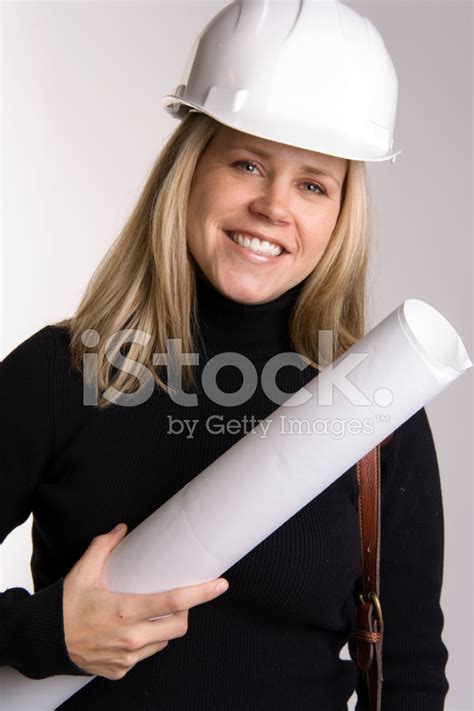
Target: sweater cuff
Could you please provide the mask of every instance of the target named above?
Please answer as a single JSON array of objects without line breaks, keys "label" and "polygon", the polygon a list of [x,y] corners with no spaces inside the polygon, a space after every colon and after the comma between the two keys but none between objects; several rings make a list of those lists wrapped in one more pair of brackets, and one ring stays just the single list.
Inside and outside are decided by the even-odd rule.
[{"label": "sweater cuff", "polygon": [[14,589],[6,592],[2,601],[7,609],[4,622],[5,627],[4,631],[8,652],[8,664],[29,678],[40,679],[55,675],[67,674],[91,676],[79,668],[69,657],[65,641],[63,617],[63,579],[60,579],[52,585],[22,599],[15,599],[10,609],[8,609],[8,592],[14,593]]}]

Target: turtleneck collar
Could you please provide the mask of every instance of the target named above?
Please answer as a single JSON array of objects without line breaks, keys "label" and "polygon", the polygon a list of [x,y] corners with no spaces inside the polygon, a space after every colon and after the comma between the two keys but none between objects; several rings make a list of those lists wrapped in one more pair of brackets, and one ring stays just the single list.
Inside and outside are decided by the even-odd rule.
[{"label": "turtleneck collar", "polygon": [[237,352],[251,359],[267,359],[278,353],[293,350],[289,334],[289,322],[293,308],[306,280],[304,280],[273,300],[262,304],[243,304],[232,300],[222,294],[197,271],[196,278],[197,300],[197,314],[201,335],[200,340],[204,342],[205,350],[209,358],[218,353],[229,351]]}]

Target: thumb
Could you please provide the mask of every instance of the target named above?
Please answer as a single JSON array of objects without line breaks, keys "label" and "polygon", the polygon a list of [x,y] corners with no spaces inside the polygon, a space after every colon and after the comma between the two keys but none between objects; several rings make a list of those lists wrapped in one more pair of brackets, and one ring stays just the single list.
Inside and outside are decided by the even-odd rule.
[{"label": "thumb", "polygon": [[83,556],[82,562],[86,564],[91,575],[98,580],[101,578],[102,572],[105,564],[110,554],[125,536],[127,531],[127,525],[124,523],[120,523],[109,532],[95,537],[85,552]]}]

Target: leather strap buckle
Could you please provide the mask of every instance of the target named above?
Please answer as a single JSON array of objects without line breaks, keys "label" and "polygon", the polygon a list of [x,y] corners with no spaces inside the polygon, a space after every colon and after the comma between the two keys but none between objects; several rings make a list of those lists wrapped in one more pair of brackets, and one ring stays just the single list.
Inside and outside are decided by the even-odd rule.
[{"label": "leather strap buckle", "polygon": [[[367,601],[372,603],[375,609],[378,622],[378,629],[381,630],[384,624],[381,603],[379,598],[375,591],[370,591],[367,596],[368,600]],[[361,603],[366,602],[362,593],[361,593],[359,597]]]}]

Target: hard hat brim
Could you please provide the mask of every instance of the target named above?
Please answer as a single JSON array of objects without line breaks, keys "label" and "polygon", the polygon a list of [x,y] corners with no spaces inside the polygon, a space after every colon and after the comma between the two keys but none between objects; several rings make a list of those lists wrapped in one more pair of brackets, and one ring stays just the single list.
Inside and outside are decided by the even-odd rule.
[{"label": "hard hat brim", "polygon": [[235,130],[257,137],[304,149],[322,153],[350,160],[368,162],[382,162],[390,160],[393,164],[397,156],[401,154],[401,149],[396,150],[392,150],[380,156],[376,156],[360,155],[349,152],[340,152],[330,149],[329,151],[324,140],[319,141],[316,135],[314,144],[310,145],[303,141],[283,139],[280,137],[253,131],[247,128],[243,129],[238,123],[216,114],[189,100],[174,94],[170,94],[162,97],[161,102],[162,107],[174,118],[182,120],[190,110],[205,114],[222,124]]}]

